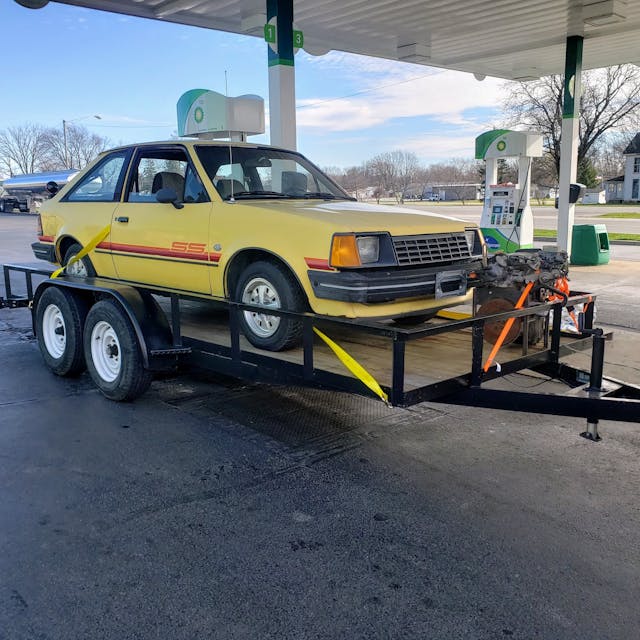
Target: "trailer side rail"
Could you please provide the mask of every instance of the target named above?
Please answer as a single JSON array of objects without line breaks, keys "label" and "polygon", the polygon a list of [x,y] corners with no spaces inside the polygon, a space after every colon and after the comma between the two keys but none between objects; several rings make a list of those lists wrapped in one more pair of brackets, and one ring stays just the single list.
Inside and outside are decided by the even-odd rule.
[{"label": "trailer side rail", "polygon": [[[602,330],[593,328],[593,305],[588,305],[581,334],[569,342],[562,343],[560,320],[563,302],[546,303],[485,316],[477,316],[409,329],[364,320],[358,321],[271,309],[270,315],[301,317],[303,324],[302,362],[288,362],[267,351],[259,352],[243,348],[239,318],[242,312],[262,308],[238,302],[219,300],[228,310],[228,345],[183,335],[181,328],[181,301],[202,299],[172,291],[135,287],[140,291],[170,298],[167,318],[173,334],[172,343],[166,347],[180,353],[180,360],[205,369],[257,382],[310,386],[366,395],[373,395],[360,381],[347,373],[342,374],[320,368],[316,364],[317,343],[313,328],[341,327],[386,340],[390,346],[390,384],[381,385],[393,406],[407,406],[426,401],[572,416],[585,418],[597,437],[597,421],[602,418],[640,423],[640,387],[603,378],[604,336]],[[407,389],[405,384],[406,346],[412,342],[463,330],[471,332],[468,370],[463,374]],[[483,331],[485,323],[504,321],[509,318],[522,318],[525,325],[528,317],[543,314],[554,319],[545,332],[544,349],[530,353],[524,340],[520,357],[506,361],[501,366],[483,370]],[[484,383],[524,369],[533,370],[577,388],[568,394],[556,394],[497,390],[484,387]],[[48,276],[49,271],[22,265],[4,265],[6,298],[0,300],[0,306],[16,307],[28,305],[34,296],[33,276]],[[562,357],[579,350],[589,349],[593,344],[591,370],[587,372],[570,367],[559,361]],[[14,294],[10,276],[12,272],[24,274],[26,293],[22,296]],[[584,292],[569,296],[567,305],[590,303],[595,298]],[[63,278],[59,285],[74,288],[73,278]],[[92,287],[90,279],[76,286],[86,291]],[[104,293],[106,279],[100,279],[100,291]]]}]

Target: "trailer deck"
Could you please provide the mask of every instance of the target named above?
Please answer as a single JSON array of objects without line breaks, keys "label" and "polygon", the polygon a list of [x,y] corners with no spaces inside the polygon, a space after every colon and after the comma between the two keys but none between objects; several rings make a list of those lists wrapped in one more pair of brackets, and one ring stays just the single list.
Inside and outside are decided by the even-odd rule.
[{"label": "trailer deck", "polygon": [[[597,425],[600,418],[640,423],[640,386],[604,378],[604,345],[609,336],[600,329],[593,329],[593,305],[587,306],[581,335],[566,335],[561,332],[562,301],[489,315],[450,320],[439,318],[415,328],[398,327],[391,322],[359,321],[271,310],[270,315],[298,315],[303,321],[303,346],[289,351],[269,352],[253,347],[240,332],[239,316],[246,310],[261,308],[235,302],[203,300],[168,291],[143,289],[159,299],[171,328],[172,344],[148,353],[148,357],[174,355],[179,366],[194,366],[248,380],[274,384],[299,385],[372,395],[362,381],[353,375],[315,333],[314,328],[323,331],[373,376],[387,396],[390,405],[407,406],[426,401],[586,417],[588,427],[583,435],[593,440],[599,439]],[[484,367],[489,348],[484,338],[484,323],[521,317],[526,328],[529,316],[547,314],[547,324],[543,339],[538,345],[513,344],[501,348],[491,367]],[[497,390],[482,385],[489,381],[522,370],[531,370],[565,383],[571,390],[566,394],[555,394]],[[6,296],[0,303],[4,306],[26,306],[34,298],[34,276],[47,279],[49,271],[22,265],[4,265]],[[54,282],[61,287],[92,292],[99,296],[108,294],[111,287],[129,286],[104,279],[62,277]],[[577,369],[560,361],[564,356],[591,348],[592,352],[591,371]],[[594,301],[590,294],[578,293],[569,297],[567,305],[573,306]],[[24,293],[14,295],[14,274],[24,274]]]}]

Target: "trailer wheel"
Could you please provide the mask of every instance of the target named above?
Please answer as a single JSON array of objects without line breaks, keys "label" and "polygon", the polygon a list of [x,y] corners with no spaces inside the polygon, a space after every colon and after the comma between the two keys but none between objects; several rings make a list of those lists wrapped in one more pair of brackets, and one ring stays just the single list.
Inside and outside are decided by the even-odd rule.
[{"label": "trailer wheel", "polygon": [[35,316],[35,326],[39,347],[46,364],[56,375],[63,376],[75,375],[85,370],[85,364],[82,341],[83,326],[87,313],[87,307],[83,300],[58,287],[49,287],[44,291],[37,304]]},{"label": "trailer wheel", "polygon": [[[275,263],[264,261],[259,261],[249,265],[242,273],[237,284],[235,299],[240,302],[276,309],[285,309],[291,311],[304,311],[306,306],[304,294],[291,274]],[[243,332],[251,344],[259,348],[272,351],[278,351],[290,349],[300,344],[302,336],[302,320],[253,311],[242,311],[240,320]]]},{"label": "trailer wheel", "polygon": [[[97,274],[93,265],[89,257],[85,256],[65,270],[68,275],[82,277],[95,277]],[[63,260],[63,265],[67,265],[71,259],[77,255],[82,249],[81,245],[77,243],[73,243],[66,251]]]},{"label": "trailer wheel", "polygon": [[149,387],[151,380],[151,373],[144,368],[139,344],[131,323],[117,304],[109,300],[103,300],[96,303],[90,310],[86,320],[84,334],[84,350],[88,371],[96,385],[107,398],[117,401],[130,401],[142,395]]}]

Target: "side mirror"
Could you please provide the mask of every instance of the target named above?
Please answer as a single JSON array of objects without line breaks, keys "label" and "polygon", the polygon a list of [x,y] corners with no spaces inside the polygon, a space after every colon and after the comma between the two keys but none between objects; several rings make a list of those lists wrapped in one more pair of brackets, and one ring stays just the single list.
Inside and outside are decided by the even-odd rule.
[{"label": "side mirror", "polygon": [[173,205],[176,209],[181,209],[185,206],[179,201],[178,196],[175,190],[171,188],[163,188],[158,190],[156,194],[156,200],[160,203],[169,203]]},{"label": "side mirror", "polygon": [[54,196],[59,190],[59,185],[54,181],[50,181],[46,184],[45,188],[48,193],[52,196]]}]

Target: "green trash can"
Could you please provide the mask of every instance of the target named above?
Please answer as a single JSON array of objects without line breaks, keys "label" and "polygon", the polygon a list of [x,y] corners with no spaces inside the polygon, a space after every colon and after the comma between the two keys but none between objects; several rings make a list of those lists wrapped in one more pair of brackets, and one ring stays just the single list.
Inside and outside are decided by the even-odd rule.
[{"label": "green trash can", "polygon": [[608,264],[610,257],[610,251],[608,233],[604,224],[598,224],[594,225],[577,225],[573,226],[572,241],[571,264],[578,265],[593,265]]}]

